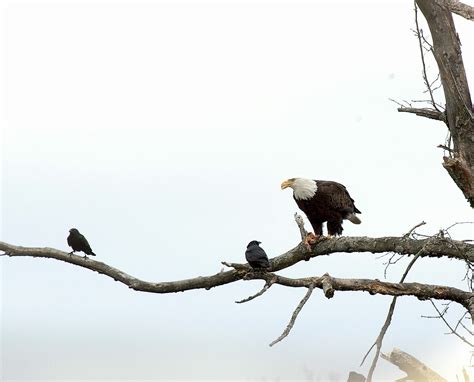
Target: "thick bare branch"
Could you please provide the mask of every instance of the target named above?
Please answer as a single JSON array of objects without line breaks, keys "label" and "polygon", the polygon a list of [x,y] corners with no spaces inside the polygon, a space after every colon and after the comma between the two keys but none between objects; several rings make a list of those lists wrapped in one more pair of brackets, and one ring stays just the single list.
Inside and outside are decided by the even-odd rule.
[{"label": "thick bare branch", "polygon": [[[474,245],[458,241],[434,237],[420,240],[398,237],[383,237],[379,238],[357,237],[341,237],[323,241],[314,246],[312,253],[308,254],[306,247],[302,244],[277,257],[271,259],[271,270],[275,272],[291,266],[301,261],[307,260],[308,256],[315,257],[344,252],[354,253],[369,252],[373,253],[394,252],[407,255],[414,255],[424,248],[422,257],[445,257],[465,261],[474,262]],[[53,248],[39,248],[15,246],[4,242],[0,242],[0,251],[4,251],[8,256],[15,257],[22,256],[54,259],[72,264],[98,272],[124,284],[135,290],[156,293],[170,293],[196,289],[206,289],[230,283],[243,278],[243,274],[252,269],[246,264],[230,264],[236,269],[225,272],[220,272],[214,275],[167,282],[147,282],[136,278],[122,271],[102,262],[61,251]]]},{"label": "thick bare branch", "polygon": [[[193,289],[210,289],[217,286],[227,284],[242,279],[252,280],[259,279],[269,282],[274,278],[274,283],[289,287],[303,287],[307,288],[311,285],[316,288],[323,289],[323,283],[330,283],[334,291],[364,291],[369,293],[396,296],[413,296],[423,300],[432,299],[454,301],[464,306],[474,317],[474,294],[455,288],[443,286],[415,283],[392,283],[366,279],[340,279],[326,275],[319,277],[314,277],[295,279],[284,277],[268,272],[252,272],[249,265],[237,264],[240,269],[224,272],[220,272],[211,276],[165,282],[149,282],[138,279],[104,263],[50,248],[33,248],[19,247],[0,242],[0,249],[10,256],[27,256],[45,258],[52,258],[80,266],[98,272],[124,284],[134,290],[153,293],[169,293],[180,292]],[[357,248],[363,248],[367,251],[380,251],[388,245],[394,250],[410,253],[408,249],[418,248],[420,243],[425,243],[425,249],[431,245],[425,240],[415,240],[395,238],[381,238],[377,239],[361,238],[346,238],[326,240],[320,244],[322,248],[313,250],[313,256],[328,254],[346,248],[348,252],[357,251]],[[274,272],[280,270],[305,259],[305,248],[300,246],[272,260]],[[462,259],[466,256],[472,258],[472,245],[456,241],[460,248],[470,251],[462,256],[457,255],[451,257]],[[437,257],[444,255],[438,251],[443,247],[450,253],[452,245],[447,241],[439,243],[438,250],[432,254]]]},{"label": "thick bare branch", "polygon": [[[402,237],[382,237],[378,238],[360,237],[341,237],[323,241],[315,245],[309,257],[315,257],[344,252],[353,253],[369,252],[374,253],[394,252],[407,255],[415,255],[423,248],[422,257],[445,257],[465,261],[474,262],[474,245],[468,243],[435,237],[419,240]],[[146,283],[102,262],[88,258],[70,254],[66,252],[51,248],[24,247],[12,245],[4,242],[0,242],[0,251],[4,251],[7,255],[12,257],[23,256],[55,259],[83,267],[108,276],[129,286],[149,288],[153,285],[152,289],[159,289],[161,293],[169,293],[191,289],[210,288],[235,281],[238,277],[236,271],[222,272],[212,276],[196,278],[174,282]],[[271,259],[272,271],[277,271],[293,265],[308,258],[307,248],[300,244],[296,247],[281,255]],[[231,264],[235,268],[240,266],[240,270],[251,270],[250,266],[243,264]]]},{"label": "thick bare branch", "polygon": [[382,358],[397,366],[408,375],[402,380],[411,380],[417,382],[427,381],[434,382],[446,382],[448,381],[414,357],[407,353],[395,348],[388,354],[381,354]]},{"label": "thick bare branch", "polygon": [[290,287],[303,287],[308,288],[312,284],[314,288],[323,289],[325,283],[330,283],[334,291],[365,291],[372,295],[377,294],[394,296],[413,296],[421,300],[433,299],[457,302],[466,308],[474,318],[474,293],[467,292],[456,288],[438,285],[422,284],[414,282],[410,283],[399,283],[383,282],[379,280],[361,279],[345,279],[333,277],[327,274],[317,277],[310,277],[293,279],[267,272],[251,272],[246,275],[245,279],[262,279],[268,281],[274,277],[274,284]]},{"label": "thick bare branch", "polygon": [[403,106],[398,108],[398,112],[412,113],[418,115],[416,116],[420,116],[444,122],[446,122],[446,118],[445,113],[439,111],[434,109],[426,108],[419,108],[407,107]]},{"label": "thick bare branch", "polygon": [[448,5],[450,10],[454,13],[469,20],[474,20],[474,7],[471,6],[463,3],[457,0],[448,0]]}]

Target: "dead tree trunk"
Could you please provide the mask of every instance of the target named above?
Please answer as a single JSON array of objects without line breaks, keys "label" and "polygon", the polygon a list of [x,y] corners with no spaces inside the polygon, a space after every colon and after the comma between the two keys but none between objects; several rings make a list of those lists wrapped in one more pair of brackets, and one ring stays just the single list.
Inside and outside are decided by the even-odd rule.
[{"label": "dead tree trunk", "polygon": [[[429,26],[433,43],[432,50],[438,66],[446,101],[445,115],[438,110],[431,110],[438,113],[438,119],[446,123],[450,133],[452,146],[448,148],[448,156],[443,157],[443,165],[449,174],[470,204],[474,209],[474,112],[463,62],[459,37],[456,31],[452,15],[451,2],[444,0],[416,0],[416,3],[423,14]],[[411,112],[420,114],[401,107],[399,111]],[[468,10],[472,11],[470,6]]]}]

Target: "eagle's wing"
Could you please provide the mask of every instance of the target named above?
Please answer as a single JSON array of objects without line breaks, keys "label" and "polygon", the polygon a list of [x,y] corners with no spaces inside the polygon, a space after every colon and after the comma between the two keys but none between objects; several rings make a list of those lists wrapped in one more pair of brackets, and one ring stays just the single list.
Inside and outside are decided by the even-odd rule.
[{"label": "eagle's wing", "polygon": [[360,211],[355,207],[354,200],[352,199],[345,186],[339,183],[332,181],[322,181],[316,180],[317,185],[318,187],[316,195],[319,192],[326,194],[331,204],[331,207],[339,211],[347,213],[360,213]]}]

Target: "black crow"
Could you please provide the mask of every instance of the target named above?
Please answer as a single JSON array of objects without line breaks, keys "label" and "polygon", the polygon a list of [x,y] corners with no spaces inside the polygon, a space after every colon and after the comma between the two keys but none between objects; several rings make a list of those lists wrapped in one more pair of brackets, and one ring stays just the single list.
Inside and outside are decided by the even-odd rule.
[{"label": "black crow", "polygon": [[270,267],[269,261],[265,251],[258,245],[262,243],[254,240],[249,243],[246,250],[245,255],[246,259],[251,267],[254,268],[265,269]]},{"label": "black crow", "polygon": [[96,256],[96,255],[92,250],[87,240],[76,228],[73,228],[69,230],[70,233],[67,239],[68,246],[69,245],[73,250],[73,251],[69,253],[72,254],[76,251],[81,251],[88,255]]}]

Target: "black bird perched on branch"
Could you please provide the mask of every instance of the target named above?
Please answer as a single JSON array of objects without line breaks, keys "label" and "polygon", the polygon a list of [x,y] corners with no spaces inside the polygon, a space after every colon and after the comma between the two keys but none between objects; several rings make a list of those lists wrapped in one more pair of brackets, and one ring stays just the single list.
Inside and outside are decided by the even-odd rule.
[{"label": "black bird perched on branch", "polygon": [[263,249],[258,245],[262,243],[254,240],[247,245],[247,249],[245,253],[245,257],[249,264],[252,268],[265,269],[270,267],[269,261],[267,255]]},{"label": "black bird perched on branch", "polygon": [[70,233],[67,239],[68,246],[69,245],[73,250],[73,251],[69,253],[72,254],[76,251],[81,251],[88,255],[96,256],[96,255],[92,250],[87,240],[76,228],[73,228],[69,230]]}]

